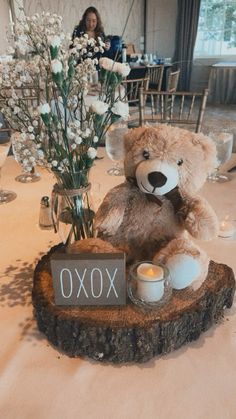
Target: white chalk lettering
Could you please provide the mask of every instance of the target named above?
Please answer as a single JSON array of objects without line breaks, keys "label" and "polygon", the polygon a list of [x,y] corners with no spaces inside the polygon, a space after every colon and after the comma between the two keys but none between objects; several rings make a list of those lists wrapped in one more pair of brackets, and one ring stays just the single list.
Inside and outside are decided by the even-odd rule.
[{"label": "white chalk lettering", "polygon": [[85,268],[83,274],[82,279],[79,274],[79,273],[75,267],[75,271],[78,277],[80,282],[80,286],[77,294],[77,298],[79,298],[81,290],[82,288],[85,294],[86,298],[89,298],[86,290],[83,283],[85,277],[86,271],[87,273],[87,268]]},{"label": "white chalk lettering", "polygon": [[[71,272],[69,269],[65,268],[61,270],[60,274],[60,278],[61,292],[63,297],[66,298],[66,299],[71,297],[73,290],[73,284]],[[65,294],[64,289],[64,272],[68,273],[68,276],[66,276],[69,280],[69,287],[70,291],[68,295]]]},{"label": "white chalk lettering", "polygon": [[[101,270],[97,268],[93,268],[91,272],[91,278],[90,276],[91,284],[91,292],[93,297],[95,298],[99,298],[101,296],[103,289],[103,278]],[[94,290],[94,278],[93,276],[95,271],[97,271],[99,273],[100,281],[100,291],[98,295],[95,295]]]},{"label": "white chalk lettering", "polygon": [[117,268],[116,268],[112,277],[111,277],[109,272],[107,268],[106,267],[106,272],[110,280],[110,286],[106,297],[107,299],[111,291],[112,288],[115,294],[116,298],[118,298],[118,295],[114,286],[114,282],[115,276],[117,272]]}]

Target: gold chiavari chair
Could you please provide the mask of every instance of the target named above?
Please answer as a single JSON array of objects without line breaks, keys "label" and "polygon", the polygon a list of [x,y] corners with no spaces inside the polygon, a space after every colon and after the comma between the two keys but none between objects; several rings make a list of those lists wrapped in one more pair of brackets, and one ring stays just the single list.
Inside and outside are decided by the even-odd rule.
[{"label": "gold chiavari chair", "polygon": [[[147,74],[149,78],[149,90],[152,90],[161,91],[161,89],[163,78],[164,70],[164,66],[163,64],[161,65],[156,65],[148,67],[148,71]],[[156,96],[154,97],[152,97],[152,101],[151,103],[153,113],[157,108],[158,104],[158,97]]]},{"label": "gold chiavari chair", "polygon": [[180,73],[180,69],[179,69],[175,71],[170,71],[168,75],[167,82],[167,89],[166,87],[167,92],[172,93],[176,92],[177,90]]},{"label": "gold chiavari chair", "polygon": [[138,125],[138,112],[137,112],[139,108],[139,93],[140,87],[147,91],[149,84],[149,80],[150,79],[147,77],[136,79],[125,79],[119,87],[119,96],[120,100],[124,102],[128,102],[129,106],[129,126],[133,125],[136,121]]},{"label": "gold chiavari chair", "polygon": [[[201,130],[204,112],[208,95],[208,89],[204,89],[204,91],[199,93],[193,92],[173,92],[175,93],[150,91],[141,88],[139,93],[140,97],[139,106],[139,123],[142,127],[146,122],[153,123],[165,123],[173,125],[179,125],[187,129],[192,128],[196,132],[200,132]],[[147,98],[151,98],[151,96],[158,96],[160,108],[158,113],[154,115],[147,103]],[[166,110],[166,99],[167,95],[170,100],[170,105]]]}]

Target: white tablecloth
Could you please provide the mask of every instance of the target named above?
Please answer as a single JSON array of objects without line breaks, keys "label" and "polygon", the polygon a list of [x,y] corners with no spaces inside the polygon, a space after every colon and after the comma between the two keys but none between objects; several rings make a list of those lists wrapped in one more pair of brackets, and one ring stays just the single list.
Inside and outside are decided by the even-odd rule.
[{"label": "white tablecloth", "polygon": [[236,104],[236,62],[220,62],[211,66],[211,69],[209,79],[209,103],[220,104]]},{"label": "white tablecloth", "polygon": [[[16,200],[8,204],[0,206],[0,232],[1,236],[0,253],[1,257],[0,266],[0,334],[1,338],[0,351],[0,417],[4,419],[132,419],[234,419],[236,415],[235,387],[236,383],[236,324],[235,307],[226,311],[224,319],[205,333],[197,340],[168,355],[156,358],[144,364],[122,365],[100,364],[88,359],[72,359],[54,349],[38,330],[33,316],[31,302],[32,276],[36,262],[51,246],[59,241],[58,236],[51,231],[43,231],[38,228],[38,221],[40,198],[44,195],[49,195],[53,181],[53,176],[41,168],[42,180],[34,184],[22,184],[14,182],[14,177],[21,171],[12,157],[7,159],[3,172],[2,182],[4,187],[16,191],[18,196]],[[231,182],[224,184],[206,184],[202,192],[214,207],[220,218],[227,214],[236,219],[236,174]],[[201,243],[213,260],[228,264],[236,271],[236,241],[218,238],[209,243]],[[106,159],[97,161],[92,174],[96,190],[101,189],[102,195],[114,185],[121,182],[122,178],[105,175],[105,170],[112,164]]]}]

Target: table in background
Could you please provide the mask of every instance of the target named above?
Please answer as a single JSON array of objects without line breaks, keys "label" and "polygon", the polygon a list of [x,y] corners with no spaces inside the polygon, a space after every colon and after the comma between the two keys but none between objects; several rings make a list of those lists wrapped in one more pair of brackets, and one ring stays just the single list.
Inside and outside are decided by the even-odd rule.
[{"label": "table in background", "polygon": [[236,62],[220,62],[211,66],[210,74],[209,79],[209,103],[220,104],[236,104]]},{"label": "table in background", "polygon": [[[127,75],[127,79],[135,79],[142,78],[146,76],[147,76],[148,66],[142,65],[133,66],[135,65],[131,66],[131,70],[128,76]],[[164,64],[164,69],[162,83],[161,90],[164,91],[166,90],[167,86],[168,73],[170,69],[171,67],[172,69],[172,64]]]},{"label": "table in background", "polygon": [[[1,234],[0,251],[1,256],[0,265],[0,333],[1,339],[0,356],[0,417],[6,419],[72,419],[76,418],[87,419],[188,419],[205,418],[209,419],[236,418],[235,386],[236,382],[236,326],[235,305],[225,312],[225,318],[209,330],[201,335],[199,339],[166,356],[158,357],[144,364],[116,365],[99,363],[89,359],[69,358],[50,345],[44,335],[39,332],[33,317],[31,301],[32,277],[36,262],[50,247],[59,242],[59,237],[52,231],[43,231],[38,228],[38,221],[40,200],[43,195],[50,195],[54,177],[44,169],[39,168],[42,178],[40,182],[33,184],[23,184],[15,182],[14,177],[20,173],[20,168],[10,156],[3,168],[2,187],[14,190],[17,194],[16,200],[8,204],[0,206],[0,230]],[[236,218],[236,173],[233,180],[224,184],[206,184],[201,192],[213,206],[221,219],[226,213]],[[218,238],[210,242],[200,242],[202,246],[213,260],[229,264],[236,272],[236,241]],[[123,177],[107,176],[106,171],[113,163],[106,158],[96,161],[91,171],[91,182],[97,188],[99,182],[101,197],[113,186],[123,181]],[[99,155],[105,155],[105,149],[99,149]]]}]

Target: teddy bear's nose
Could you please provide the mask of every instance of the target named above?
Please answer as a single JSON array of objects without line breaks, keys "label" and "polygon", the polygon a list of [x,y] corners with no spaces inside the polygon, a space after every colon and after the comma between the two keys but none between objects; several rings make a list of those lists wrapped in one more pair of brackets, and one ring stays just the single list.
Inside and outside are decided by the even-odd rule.
[{"label": "teddy bear's nose", "polygon": [[162,173],[157,171],[155,171],[148,174],[148,180],[149,182],[154,188],[164,186],[167,180],[167,177]]}]

